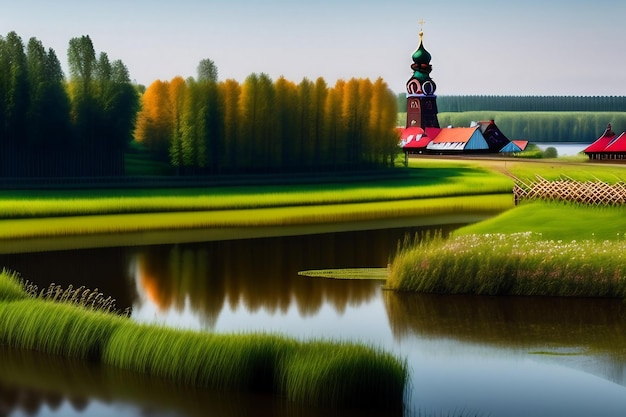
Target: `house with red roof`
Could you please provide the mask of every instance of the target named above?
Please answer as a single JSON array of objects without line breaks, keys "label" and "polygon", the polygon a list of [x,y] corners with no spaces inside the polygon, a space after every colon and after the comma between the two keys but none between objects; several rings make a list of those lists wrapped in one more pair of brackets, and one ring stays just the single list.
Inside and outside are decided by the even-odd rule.
[{"label": "house with red roof", "polygon": [[590,160],[626,160],[626,132],[622,132],[619,136],[614,132],[610,123],[609,123],[603,134],[594,142],[582,151],[589,157]]}]

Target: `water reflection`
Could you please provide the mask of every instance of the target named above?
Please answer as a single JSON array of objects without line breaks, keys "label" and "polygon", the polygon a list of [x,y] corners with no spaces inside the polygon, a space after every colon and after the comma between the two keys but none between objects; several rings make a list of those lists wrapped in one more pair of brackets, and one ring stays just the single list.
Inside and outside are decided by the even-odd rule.
[{"label": "water reflection", "polygon": [[[6,416],[21,413],[33,416],[103,415],[132,416],[144,415],[159,416],[201,417],[211,415],[231,417],[240,416],[287,416],[320,417],[328,414],[328,410],[298,407],[273,397],[217,391],[175,385],[157,378],[152,378],[118,369],[65,358],[54,357],[34,352],[22,352],[0,346],[0,415]],[[350,416],[360,415],[347,410],[343,415]]]},{"label": "water reflection", "polygon": [[[618,300],[548,298],[444,296],[411,294],[382,291],[378,282],[325,280],[298,276],[297,272],[305,269],[386,266],[400,239],[420,229],[395,229],[375,231],[144,246],[0,255],[0,265],[13,269],[40,286],[55,284],[94,287],[116,298],[118,308],[133,307],[133,319],[222,332],[255,331],[279,332],[296,338],[329,338],[358,341],[388,349],[406,358],[412,371],[409,415],[457,415],[459,410],[466,410],[465,415],[517,416],[538,415],[623,415],[626,407],[626,305]],[[329,410],[297,408],[273,398],[195,390],[109,368],[26,352],[14,352],[0,347],[0,415],[75,416],[117,415],[121,416],[158,415],[196,416],[211,414],[227,416],[251,415],[326,416]],[[350,416],[344,409],[336,416]]]},{"label": "water reflection", "polygon": [[399,342],[412,338],[428,339],[456,340],[466,345],[494,347],[501,351],[516,351],[523,356],[531,355],[534,360],[556,363],[588,372],[615,383],[626,386],[626,305],[622,300],[573,298],[531,297],[447,296],[422,294],[410,294],[385,291],[384,296],[387,313],[394,338]]},{"label": "water reflection", "polygon": [[299,270],[312,268],[363,265],[364,261],[371,266],[385,266],[388,261],[389,247],[380,248],[381,242],[361,240],[349,244],[358,248],[351,254],[341,250],[347,246],[339,237],[324,241],[319,237],[308,237],[304,243],[304,248],[294,244],[293,238],[275,238],[270,242],[246,241],[233,241],[215,242],[211,245],[185,244],[149,247],[134,255],[134,272],[140,297],[137,308],[141,308],[141,300],[154,304],[161,313],[171,310],[179,312],[188,309],[201,316],[211,329],[224,308],[236,309],[243,308],[252,313],[262,310],[270,314],[286,314],[293,303],[302,317],[315,315],[325,303],[329,303],[339,312],[344,311],[348,305],[357,305],[373,298],[380,283],[364,281],[356,281],[349,284],[331,280],[311,280],[297,275]]}]

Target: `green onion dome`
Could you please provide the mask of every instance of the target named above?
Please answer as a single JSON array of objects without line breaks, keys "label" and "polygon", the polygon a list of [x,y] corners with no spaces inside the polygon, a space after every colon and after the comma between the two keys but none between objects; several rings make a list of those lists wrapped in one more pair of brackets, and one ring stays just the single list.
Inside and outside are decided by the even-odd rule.
[{"label": "green onion dome", "polygon": [[425,65],[428,66],[431,60],[431,55],[424,47],[422,39],[423,37],[423,32],[420,32],[419,37],[420,35],[420,43],[418,49],[413,53],[412,57],[413,63],[419,66]]},{"label": "green onion dome", "polygon": [[421,40],[424,36],[424,32],[420,32],[420,44],[416,51],[412,53],[413,63],[410,68],[415,72],[415,74],[418,78],[422,78],[419,73],[425,74],[429,74],[432,70],[432,66],[430,65],[430,61],[432,57],[428,51],[424,47],[424,42]]}]

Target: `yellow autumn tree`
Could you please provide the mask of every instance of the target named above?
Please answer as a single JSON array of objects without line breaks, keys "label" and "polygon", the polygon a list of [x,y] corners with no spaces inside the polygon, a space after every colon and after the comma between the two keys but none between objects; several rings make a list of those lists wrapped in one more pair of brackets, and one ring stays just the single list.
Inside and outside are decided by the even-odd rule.
[{"label": "yellow autumn tree", "polygon": [[173,130],[173,122],[171,109],[169,103],[169,82],[158,80],[152,83],[146,90],[143,95],[141,101],[141,109],[138,114],[135,131],[135,140],[143,145],[159,159],[164,160],[168,160],[168,153]]},{"label": "yellow autumn tree", "polygon": [[373,85],[370,103],[368,137],[371,142],[369,145],[373,152],[373,155],[379,160],[375,161],[386,165],[393,165],[393,161],[398,150],[398,145],[399,137],[396,129],[397,117],[397,100],[395,94],[381,78],[378,78]]},{"label": "yellow autumn tree", "polygon": [[328,155],[325,163],[333,167],[337,167],[343,164],[346,158],[346,129],[343,120],[342,106],[343,104],[343,97],[346,84],[344,80],[338,80],[332,88],[328,92],[326,96],[324,108],[324,130],[323,134],[327,143],[328,149]]}]

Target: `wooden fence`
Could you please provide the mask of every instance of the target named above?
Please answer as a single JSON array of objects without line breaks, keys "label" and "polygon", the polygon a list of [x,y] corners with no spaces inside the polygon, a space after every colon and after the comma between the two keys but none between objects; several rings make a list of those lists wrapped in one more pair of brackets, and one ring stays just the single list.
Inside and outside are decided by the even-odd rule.
[{"label": "wooden fence", "polygon": [[587,205],[606,206],[617,206],[626,204],[626,183],[622,182],[610,184],[599,180],[591,181],[579,181],[568,178],[564,178],[557,180],[547,180],[537,175],[536,181],[523,181],[514,177],[515,184],[513,190],[516,205],[523,200],[569,201]]}]

